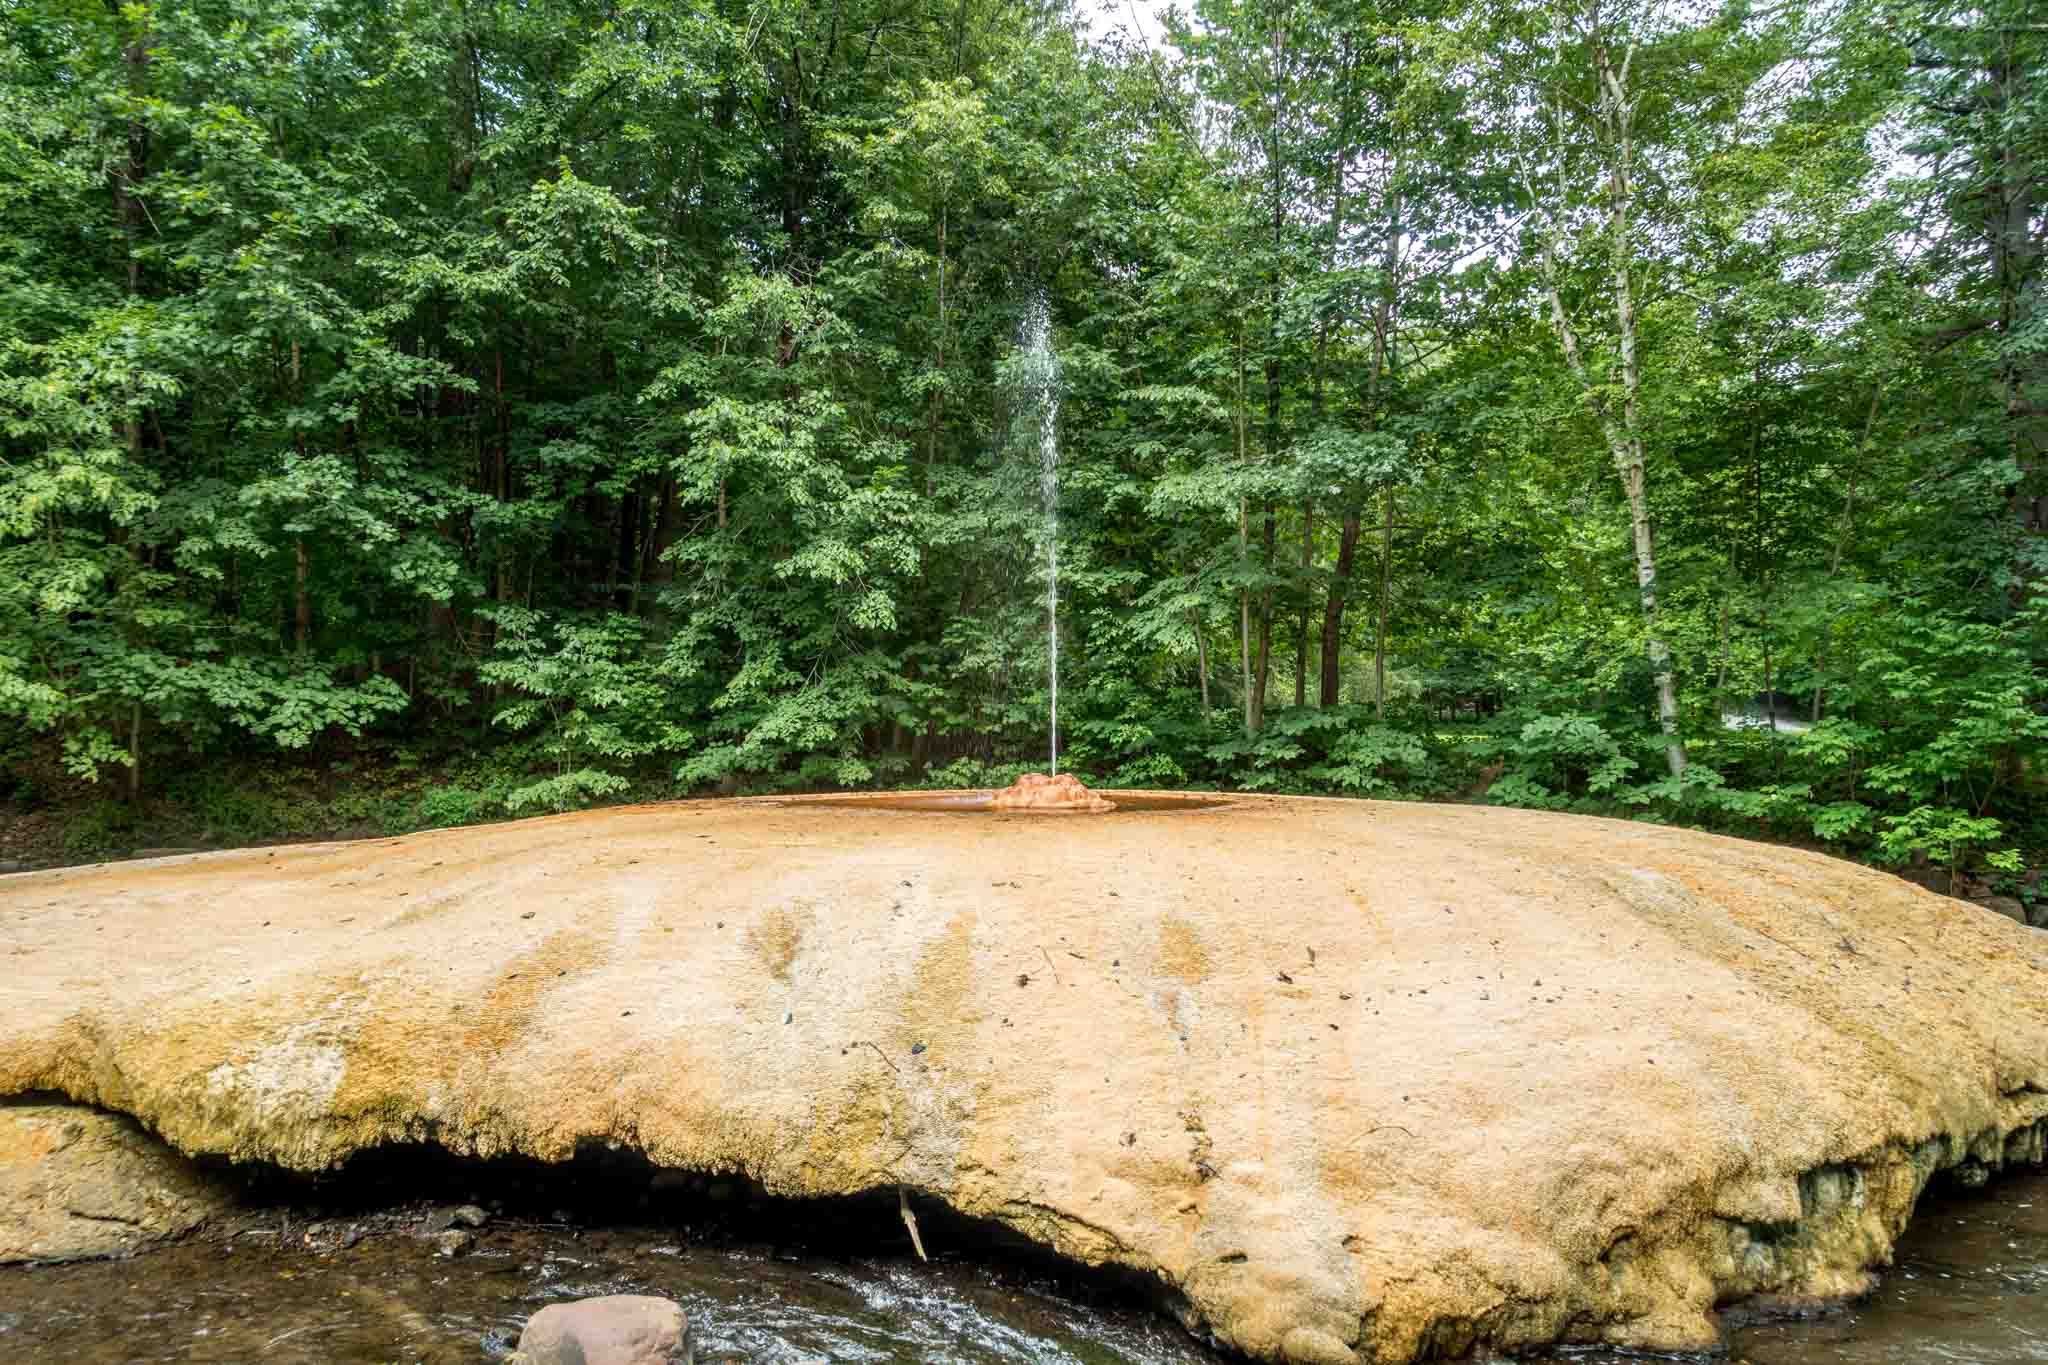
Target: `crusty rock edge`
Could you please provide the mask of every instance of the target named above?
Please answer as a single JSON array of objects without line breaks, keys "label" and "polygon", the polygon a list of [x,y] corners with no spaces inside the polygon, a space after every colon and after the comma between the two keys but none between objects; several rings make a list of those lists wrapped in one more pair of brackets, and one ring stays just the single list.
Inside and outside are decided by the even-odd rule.
[{"label": "crusty rock edge", "polygon": [[[1564,1288],[1592,1290],[1538,1300],[1500,1290],[1495,1306],[1473,1315],[1406,1314],[1394,1285],[1348,1341],[1309,1327],[1288,1335],[1274,1359],[1293,1365],[1387,1365],[1461,1359],[1481,1348],[1510,1351],[1542,1346],[1599,1345],[1650,1351],[1709,1351],[1721,1343],[1715,1309],[1750,1301],[1775,1311],[1825,1309],[1867,1295],[1934,1178],[1946,1172],[1964,1188],[1977,1188],[2011,1167],[2048,1163],[2048,1093],[2029,1084],[2001,1097],[2001,1121],[1972,1134],[1936,1133],[1916,1139],[1893,1139],[1858,1155],[1809,1169],[1788,1180],[1736,1174],[1616,1236],[1597,1258],[1598,1271]],[[911,1185],[916,1195],[969,1218],[993,1219],[1044,1251],[1081,1267],[1132,1271],[1156,1289],[1156,1304],[1190,1332],[1225,1348],[1204,1311],[1198,1286],[1173,1283],[1144,1252],[1078,1215],[1037,1202],[984,1209],[956,1205],[945,1190]],[[165,1155],[231,1157],[304,1173],[342,1169],[348,1157],[384,1141],[431,1142],[459,1157],[516,1156],[562,1157],[522,1150],[488,1127],[473,1133],[443,1122],[393,1117],[378,1138],[350,1148],[347,1136],[277,1147],[245,1128],[234,1152],[189,1149],[169,1138]],[[149,1116],[104,1105],[88,1086],[85,1093],[40,1089],[28,1095],[70,1101],[134,1119],[154,1134]],[[817,1191],[786,1191],[764,1182],[768,1194],[798,1201]],[[701,1173],[755,1175],[738,1163]]]}]

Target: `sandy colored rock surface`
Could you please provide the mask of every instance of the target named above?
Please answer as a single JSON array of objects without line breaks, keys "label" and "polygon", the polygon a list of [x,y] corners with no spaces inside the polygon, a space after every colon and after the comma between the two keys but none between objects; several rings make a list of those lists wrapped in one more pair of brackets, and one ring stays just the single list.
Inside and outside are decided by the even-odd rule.
[{"label": "sandy colored rock surface", "polygon": [[185,1234],[210,1217],[233,1206],[231,1194],[123,1116],[60,1104],[0,1105],[0,1264],[73,1260],[129,1254],[161,1240]]},{"label": "sandy colored rock surface", "polygon": [[141,1116],[183,1148],[318,1169],[393,1139],[560,1159],[589,1138],[636,1147],[662,1166],[744,1172],[786,1196],[905,1187],[1085,1260],[1152,1274],[1220,1340],[1265,1360],[1379,1363],[1558,1339],[1680,1349],[1712,1340],[1714,1305],[1746,1295],[1831,1296],[1860,1288],[1936,1167],[2039,1158],[2048,1091],[2048,938],[1998,915],[1820,856],[1652,826],[1476,808],[1267,798],[1216,809],[1064,819],[751,803],[675,803],[356,844],[248,851],[0,879],[0,1094],[48,1089]]}]

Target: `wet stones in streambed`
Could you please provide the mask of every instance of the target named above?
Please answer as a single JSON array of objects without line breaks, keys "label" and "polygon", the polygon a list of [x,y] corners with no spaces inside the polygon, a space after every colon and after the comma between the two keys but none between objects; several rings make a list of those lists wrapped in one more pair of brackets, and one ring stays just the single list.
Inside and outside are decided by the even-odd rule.
[{"label": "wet stones in streambed", "polygon": [[454,1229],[480,1229],[490,1221],[490,1213],[474,1203],[431,1210],[422,1221],[422,1231],[428,1233],[438,1233]]},{"label": "wet stones in streambed", "polygon": [[443,1231],[434,1235],[432,1240],[438,1255],[445,1257],[454,1257],[465,1253],[474,1247],[476,1241],[475,1234],[465,1229],[456,1228]]},{"label": "wet stones in streambed", "polygon": [[690,1365],[694,1355],[685,1313],[671,1300],[645,1295],[614,1295],[550,1305],[535,1313],[525,1326],[509,1365]]},{"label": "wet stones in streambed", "polygon": [[477,1245],[477,1238],[473,1229],[482,1229],[490,1220],[490,1214],[477,1204],[432,1209],[422,1220],[419,1234],[429,1238],[439,1256],[452,1258],[467,1253]]},{"label": "wet stones in streambed", "polygon": [[316,1222],[307,1225],[300,1234],[300,1246],[317,1255],[331,1255],[350,1250],[361,1242],[366,1234],[361,1223]]},{"label": "wet stones in streambed", "polygon": [[74,1104],[0,1104],[0,1263],[65,1261],[129,1255],[155,1243],[182,1236],[235,1206],[232,1192],[126,1117]]}]

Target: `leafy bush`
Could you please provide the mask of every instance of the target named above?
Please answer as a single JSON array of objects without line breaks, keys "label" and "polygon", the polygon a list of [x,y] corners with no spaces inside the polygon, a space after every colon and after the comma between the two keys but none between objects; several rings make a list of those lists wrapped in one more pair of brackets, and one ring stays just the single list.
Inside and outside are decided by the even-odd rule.
[{"label": "leafy bush", "polygon": [[1222,783],[1246,790],[1302,791],[1335,789],[1366,796],[1417,795],[1444,790],[1445,768],[1421,734],[1378,723],[1372,710],[1361,705],[1324,708],[1292,707],[1271,714],[1260,734],[1249,739],[1239,735],[1207,745],[1204,755],[1217,765]]},{"label": "leafy bush", "polygon": [[669,719],[675,709],[658,661],[648,656],[646,622],[616,613],[589,622],[555,621],[525,607],[499,606],[488,612],[500,631],[495,655],[478,671],[483,679],[524,695],[498,708],[493,722],[506,730],[529,734],[534,750],[553,764],[555,772],[505,792],[502,803],[513,813],[535,807],[562,811],[622,792],[631,784],[623,771],[642,759],[687,748],[694,734]]},{"label": "leafy bush", "polygon": [[102,798],[95,800],[74,815],[64,826],[63,842],[67,853],[80,856],[106,853],[127,845],[136,823],[134,808],[127,804]]}]

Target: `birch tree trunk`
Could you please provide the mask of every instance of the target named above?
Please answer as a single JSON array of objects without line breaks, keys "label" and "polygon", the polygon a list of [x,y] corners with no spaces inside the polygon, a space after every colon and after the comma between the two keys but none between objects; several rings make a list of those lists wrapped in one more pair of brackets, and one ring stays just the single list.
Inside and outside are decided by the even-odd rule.
[{"label": "birch tree trunk", "polygon": [[1540,257],[1551,318],[1570,369],[1599,422],[1629,506],[1646,653],[1655,679],[1659,725],[1667,740],[1666,757],[1672,775],[1683,776],[1688,760],[1679,733],[1675,673],[1670,651],[1658,630],[1656,561],[1653,530],[1647,500],[1647,477],[1640,402],[1641,364],[1631,268],[1630,218],[1633,165],[1632,122],[1636,105],[1627,94],[1633,48],[1616,67],[1605,44],[1596,38],[1590,46],[1601,95],[1593,114],[1599,129],[1609,245],[1608,275],[1615,322],[1620,384],[1618,399],[1599,384],[1587,364],[1577,331],[1562,302],[1557,255],[1558,228],[1554,216],[1543,238]]}]

